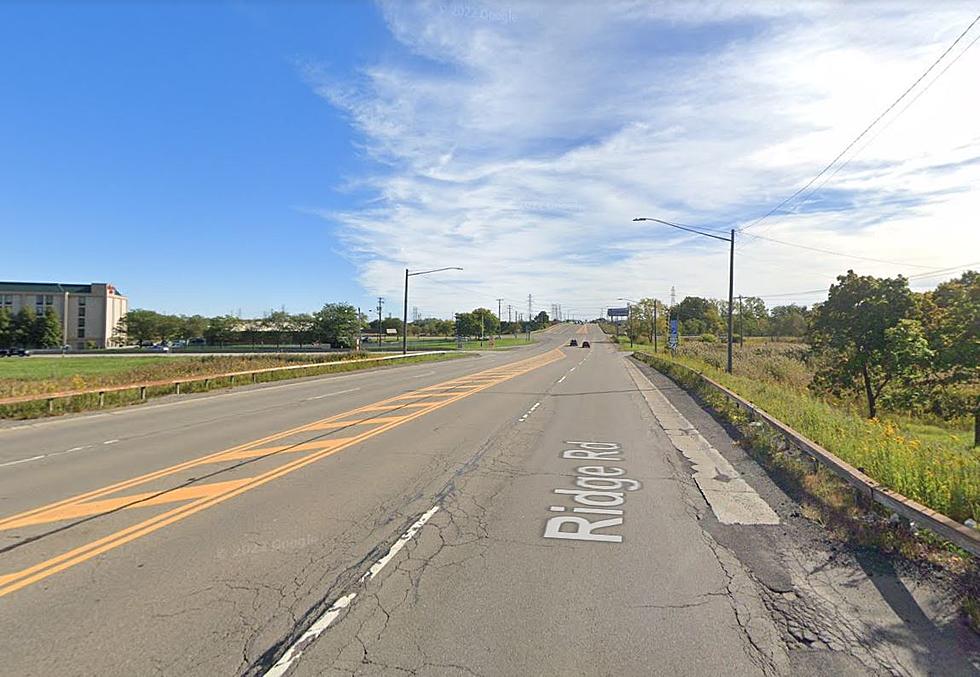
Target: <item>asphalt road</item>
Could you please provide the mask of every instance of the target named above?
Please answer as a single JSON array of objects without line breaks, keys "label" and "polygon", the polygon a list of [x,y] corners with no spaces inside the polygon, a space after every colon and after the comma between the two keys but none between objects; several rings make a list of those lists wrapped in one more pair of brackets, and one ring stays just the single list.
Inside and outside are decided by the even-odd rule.
[{"label": "asphalt road", "polygon": [[[590,675],[713,674],[977,674],[978,644],[951,612],[940,588],[831,543],[690,397],[613,349],[595,327],[560,327],[529,347],[466,359],[317,378],[152,403],[142,407],[4,427],[0,440],[0,673],[21,675],[248,674]],[[592,349],[566,347],[570,338],[592,340]]]}]

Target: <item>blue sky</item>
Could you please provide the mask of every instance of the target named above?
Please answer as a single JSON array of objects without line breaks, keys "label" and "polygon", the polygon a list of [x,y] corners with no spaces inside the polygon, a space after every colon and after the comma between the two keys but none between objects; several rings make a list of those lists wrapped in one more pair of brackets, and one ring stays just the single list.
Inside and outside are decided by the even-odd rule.
[{"label": "blue sky", "polygon": [[327,300],[364,298],[353,264],[337,253],[339,246],[328,224],[303,209],[329,209],[348,204],[358,196],[336,190],[346,175],[362,171],[363,159],[352,150],[352,132],[346,121],[314,95],[297,71],[297,61],[315,59],[345,70],[383,50],[388,39],[376,8],[369,5],[267,7],[198,3],[83,6],[79,4],[38,3],[0,8],[1,80],[7,93],[0,136],[4,159],[0,166],[0,221],[5,232],[4,279],[115,282],[139,306],[191,313],[256,312],[283,304],[296,310],[313,308]]},{"label": "blue sky", "polygon": [[[298,313],[341,299],[369,309],[379,294],[399,313],[403,269],[461,265],[464,272],[415,279],[411,304],[438,316],[480,305],[525,307],[528,292],[546,310],[554,302],[581,316],[593,316],[618,298],[677,294],[724,295],[726,255],[714,242],[631,222],[639,214],[716,228],[746,225],[803,184],[935,59],[976,14],[968,2],[933,3],[926,13],[914,3],[635,3],[606,3],[161,3],[4,3],[0,8],[0,80],[7,103],[0,114],[0,223],[4,280],[114,282],[139,307],[185,313],[258,315],[281,306]],[[773,295],[773,302],[812,302],[833,277],[852,266],[865,273],[914,275],[979,259],[980,163],[980,97],[970,76],[980,68],[980,48],[967,52],[911,106],[898,110],[819,191],[751,229],[739,241],[736,293]],[[753,234],[851,254],[858,258],[823,256],[756,238]]]}]

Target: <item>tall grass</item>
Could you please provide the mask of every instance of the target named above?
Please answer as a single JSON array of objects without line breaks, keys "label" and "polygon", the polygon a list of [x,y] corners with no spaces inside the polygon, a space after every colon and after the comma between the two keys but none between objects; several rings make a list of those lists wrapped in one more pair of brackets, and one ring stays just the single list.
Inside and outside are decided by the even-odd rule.
[{"label": "tall grass", "polygon": [[864,418],[857,409],[822,400],[805,390],[809,380],[805,357],[794,353],[799,346],[759,347],[756,354],[736,353],[735,374],[727,374],[715,351],[690,343],[675,354],[641,355],[644,360],[686,385],[694,386],[692,376],[673,365],[679,364],[701,372],[732,390],[814,441],[884,485],[958,521],[980,517],[980,454],[961,445],[956,437],[918,437],[901,429],[893,422]]}]

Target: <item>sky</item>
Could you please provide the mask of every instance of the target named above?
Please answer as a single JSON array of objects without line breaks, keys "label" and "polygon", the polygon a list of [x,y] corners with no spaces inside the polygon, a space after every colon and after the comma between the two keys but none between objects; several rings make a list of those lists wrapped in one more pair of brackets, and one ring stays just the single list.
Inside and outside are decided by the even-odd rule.
[{"label": "sky", "polygon": [[974,2],[502,2],[337,2],[0,3],[0,233],[0,280],[114,283],[138,307],[185,314],[260,316],[272,309],[309,313],[327,302],[349,302],[367,312],[384,296],[386,314],[401,314],[405,269],[464,268],[412,278],[409,304],[424,316],[443,316],[480,306],[526,312],[530,293],[534,312],[561,304],[566,316],[590,319],[626,298],[727,294],[728,244],[632,218],[653,217],[736,237],[735,294],[763,296],[768,304],[819,302],[833,278],[851,268],[862,274],[910,276],[913,289],[925,289],[980,263],[980,45],[980,23],[834,167],[797,198],[761,221],[757,220],[809,181],[931,65],[978,15]]}]

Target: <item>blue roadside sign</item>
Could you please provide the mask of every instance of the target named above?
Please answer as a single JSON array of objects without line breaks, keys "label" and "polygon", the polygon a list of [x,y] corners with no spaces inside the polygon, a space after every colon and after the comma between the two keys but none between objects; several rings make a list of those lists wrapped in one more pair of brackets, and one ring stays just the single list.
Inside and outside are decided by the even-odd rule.
[{"label": "blue roadside sign", "polygon": [[678,320],[675,318],[670,318],[669,330],[668,347],[675,350],[678,345],[679,336],[678,331]]}]

